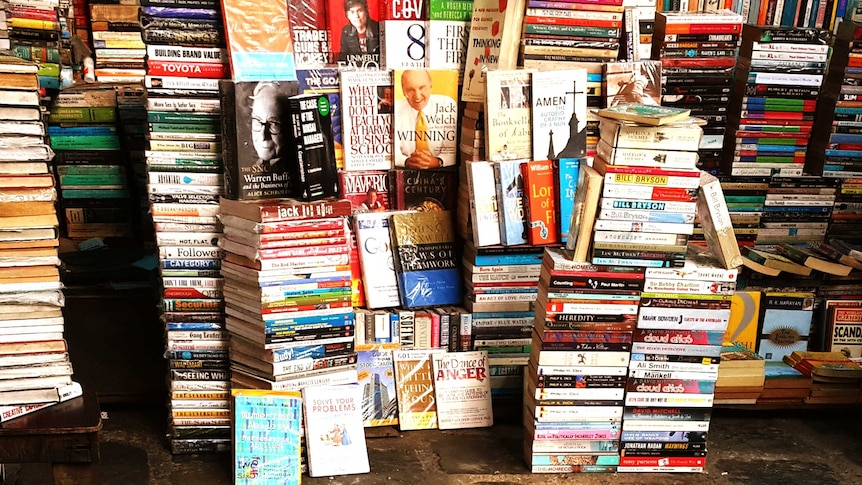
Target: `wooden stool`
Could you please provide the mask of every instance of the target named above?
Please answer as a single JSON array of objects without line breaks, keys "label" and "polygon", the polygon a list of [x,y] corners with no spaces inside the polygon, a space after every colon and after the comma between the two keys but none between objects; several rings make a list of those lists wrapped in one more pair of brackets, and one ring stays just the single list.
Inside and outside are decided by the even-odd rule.
[{"label": "wooden stool", "polygon": [[35,412],[7,422],[0,425],[0,463],[51,463],[55,485],[94,484],[95,480],[93,463],[99,460],[98,434],[102,427],[100,407],[95,392],[85,389],[82,396]]}]

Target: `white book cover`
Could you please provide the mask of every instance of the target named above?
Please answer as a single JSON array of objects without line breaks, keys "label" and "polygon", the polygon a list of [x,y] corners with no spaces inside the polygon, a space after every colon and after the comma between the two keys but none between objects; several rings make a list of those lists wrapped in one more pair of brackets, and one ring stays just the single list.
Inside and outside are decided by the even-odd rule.
[{"label": "white book cover", "polygon": [[534,160],[584,157],[586,152],[587,94],[587,69],[578,68],[569,70],[533,72],[532,77],[532,152]]},{"label": "white book cover", "polygon": [[427,22],[428,27],[426,33],[427,41],[426,64],[429,69],[453,69],[459,72],[459,80],[463,75],[465,65],[467,42],[469,37],[470,23],[465,21],[454,21],[432,20]]},{"label": "white book cover", "polygon": [[366,445],[362,415],[362,389],[359,384],[347,384],[338,386],[307,387],[302,390],[305,418],[306,447],[308,458],[308,474],[312,477],[366,473],[371,472]]},{"label": "white book cover", "polygon": [[387,70],[346,70],[341,72],[342,132],[344,155],[344,169],[348,171],[363,170],[390,170],[393,164],[392,129],[394,98],[392,72]]},{"label": "white book cover", "polygon": [[491,387],[487,352],[483,351],[432,354],[432,360],[435,394],[437,405],[438,429],[453,429],[483,427],[493,426],[493,417],[491,395]]},{"label": "white book cover", "polygon": [[501,244],[499,215],[497,208],[498,200],[493,166],[491,162],[482,161],[469,162],[468,171],[468,182],[473,212],[471,216],[474,244],[477,247]]},{"label": "white book cover", "polygon": [[381,36],[381,59],[384,69],[422,69],[427,67],[427,57],[429,53],[426,21],[418,20],[387,20],[381,24],[380,32]]},{"label": "white book cover", "polygon": [[398,306],[400,302],[392,252],[389,225],[391,212],[371,212],[358,214],[354,216],[358,250],[367,307],[372,309]]}]

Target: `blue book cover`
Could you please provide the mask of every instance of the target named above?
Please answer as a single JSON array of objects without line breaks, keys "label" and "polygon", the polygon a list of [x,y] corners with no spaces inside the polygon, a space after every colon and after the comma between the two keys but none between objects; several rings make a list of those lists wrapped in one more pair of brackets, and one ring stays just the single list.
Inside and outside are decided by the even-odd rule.
[{"label": "blue book cover", "polygon": [[763,303],[764,308],[760,326],[760,337],[756,351],[768,361],[780,361],[785,355],[789,355],[794,351],[803,351],[807,350],[813,314],[814,295],[801,293],[765,293]]},{"label": "blue book cover", "polygon": [[234,403],[232,416],[233,422],[234,462],[234,483],[239,485],[246,484],[301,484],[300,464],[301,460],[300,442],[302,418],[302,400],[301,393],[297,391],[284,391],[235,389],[231,392]]},{"label": "blue book cover", "polygon": [[582,160],[586,163],[586,159],[576,158],[560,158],[556,164],[556,182],[558,186],[557,194],[558,200],[556,205],[558,212],[557,220],[559,221],[560,237],[562,242],[565,243],[570,229],[571,222],[580,164]]},{"label": "blue book cover", "polygon": [[390,426],[398,424],[398,417],[392,353],[393,347],[387,347],[383,345],[375,345],[357,350],[357,357],[359,384],[363,386],[362,414],[364,427]]},{"label": "blue book cover", "polygon": [[527,160],[502,160],[493,164],[497,183],[497,197],[498,201],[497,208],[499,215],[501,241],[503,245],[527,244],[527,236],[524,205],[523,204],[524,187],[520,167]]},{"label": "blue book cover", "polygon": [[451,212],[447,211],[400,213],[392,215],[391,229],[396,273],[402,305],[407,308],[460,304],[463,298],[459,263],[454,246],[455,236]]}]

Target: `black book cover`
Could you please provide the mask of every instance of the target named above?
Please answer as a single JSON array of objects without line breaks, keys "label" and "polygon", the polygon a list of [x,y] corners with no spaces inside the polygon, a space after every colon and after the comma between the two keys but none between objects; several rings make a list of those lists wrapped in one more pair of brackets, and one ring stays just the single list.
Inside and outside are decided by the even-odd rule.
[{"label": "black book cover", "polygon": [[304,94],[289,98],[291,130],[290,131],[292,163],[294,197],[304,200],[314,200],[337,195],[337,171],[332,136],[331,107],[327,94]]},{"label": "black book cover", "polygon": [[294,82],[237,82],[223,79],[220,83],[220,98],[222,109],[222,151],[224,162],[224,172],[225,198],[233,200],[248,200],[291,197],[294,193],[291,176],[294,172],[291,165],[289,98],[298,94],[298,84]]}]

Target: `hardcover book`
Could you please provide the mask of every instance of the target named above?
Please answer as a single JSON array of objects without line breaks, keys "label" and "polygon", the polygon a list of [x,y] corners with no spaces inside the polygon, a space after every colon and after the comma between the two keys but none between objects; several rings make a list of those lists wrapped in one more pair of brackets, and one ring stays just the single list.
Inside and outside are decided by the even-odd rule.
[{"label": "hardcover book", "polygon": [[290,117],[291,163],[293,171],[292,196],[304,200],[314,200],[334,196],[337,192],[337,171],[331,129],[331,107],[327,95],[317,94],[303,94],[288,98]]},{"label": "hardcover book", "polygon": [[533,154],[532,144],[531,107],[531,70],[494,70],[486,73],[486,89],[487,99],[485,107],[486,118],[485,129],[485,148],[490,160],[495,161],[510,159],[531,158]]},{"label": "hardcover book", "polygon": [[495,69],[515,69],[525,9],[525,1],[500,2],[495,0],[475,0],[473,4],[473,13],[471,21],[461,96],[464,102],[484,102],[486,91],[485,86],[487,73]]},{"label": "hardcover book", "polygon": [[365,427],[390,426],[398,424],[398,412],[393,357],[393,350],[398,350],[398,344],[357,346],[359,384],[363,386],[363,394],[362,413]]},{"label": "hardcover book", "polygon": [[293,195],[297,181],[290,179],[295,172],[291,168],[290,142],[289,135],[290,119],[288,109],[290,97],[298,93],[297,82],[237,82],[223,79],[219,84],[219,95],[222,107],[222,152],[224,163],[225,198],[237,200],[289,197]]},{"label": "hardcover book", "polygon": [[435,350],[413,350],[407,351],[395,350],[393,354],[399,421],[399,428],[403,431],[421,429],[437,429],[437,413],[434,389],[434,379],[432,359]]},{"label": "hardcover book", "polygon": [[433,210],[444,210],[455,211],[457,207],[457,172],[452,169],[395,169],[389,171],[389,184],[393,209],[426,211]]},{"label": "hardcover book", "polygon": [[428,44],[427,39],[427,22],[422,20],[387,20],[381,24],[381,66],[385,69],[395,70],[412,69],[422,69],[427,67]]},{"label": "hardcover book", "polygon": [[426,66],[431,69],[453,69],[458,72],[459,80],[463,77],[469,33],[469,22],[463,21],[432,20],[427,22],[426,37],[427,41],[426,60]]},{"label": "hardcover book", "polygon": [[524,203],[524,181],[521,171],[521,166],[527,161],[523,160],[507,160],[496,162],[493,166],[497,190],[497,209],[500,228],[500,238],[503,245],[515,245],[527,243],[527,235],[526,213]]},{"label": "hardcover book", "polygon": [[531,161],[521,165],[521,170],[524,181],[524,204],[527,216],[528,240],[531,245],[544,245],[555,244],[559,242],[559,231],[556,218],[556,201],[557,197],[554,191],[554,175],[553,162],[549,160],[542,161]]},{"label": "hardcover book", "polygon": [[424,169],[454,166],[457,160],[458,144],[458,77],[456,72],[449,70],[412,69],[408,70],[395,70],[394,75],[395,93],[394,120],[394,166],[415,169]]},{"label": "hardcover book", "polygon": [[306,446],[308,458],[308,472],[311,477],[366,473],[371,472],[365,438],[362,415],[363,391],[359,384],[346,384],[335,386],[314,386],[302,388],[302,398],[304,403]]},{"label": "hardcover book", "polygon": [[587,73],[585,68],[557,71],[540,71],[532,73],[532,156],[533,160],[569,158],[580,158],[586,156],[587,93],[586,95]]},{"label": "hardcover book", "polygon": [[458,259],[455,250],[454,231],[451,211],[435,211],[433,212],[416,212],[393,214],[391,220],[391,227],[394,262],[402,305],[407,308],[460,304],[462,298]]},{"label": "hardcover book", "polygon": [[332,61],[342,66],[350,66],[363,68],[372,68],[380,66],[380,13],[379,0],[352,0],[344,2],[329,2],[326,9],[326,15],[329,32],[332,57]]},{"label": "hardcover book", "polygon": [[384,171],[370,170],[366,171],[342,171],[338,172],[339,195],[350,202],[354,214],[368,212],[377,212],[387,210],[391,207],[389,191],[388,172]]},{"label": "hardcover book", "polygon": [[301,483],[301,457],[302,397],[299,391],[284,391],[245,389],[233,389],[231,392],[233,408],[231,412],[234,447],[234,484],[252,484],[264,482],[295,484]]},{"label": "hardcover book", "polygon": [[344,149],[344,169],[348,171],[359,170],[387,170],[393,167],[392,123],[394,104],[392,72],[383,70],[346,70],[341,72],[342,134]]},{"label": "hardcover book", "polygon": [[366,306],[372,309],[398,306],[400,301],[398,286],[394,264],[390,234],[390,217],[393,213],[385,212],[358,213],[354,217],[357,242],[362,273],[363,284],[366,294]]},{"label": "hardcover book", "polygon": [[491,394],[491,385],[487,352],[483,351],[462,352],[431,354],[438,427],[440,429],[453,429],[493,426],[493,416]]},{"label": "hardcover book", "polygon": [[288,7],[286,2],[256,2],[252,0],[222,0],[222,10],[227,47],[228,47],[233,81],[296,81],[292,36],[288,16]]}]

